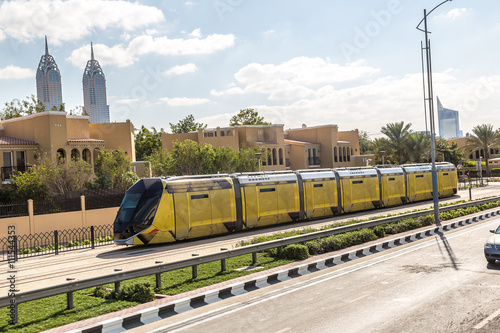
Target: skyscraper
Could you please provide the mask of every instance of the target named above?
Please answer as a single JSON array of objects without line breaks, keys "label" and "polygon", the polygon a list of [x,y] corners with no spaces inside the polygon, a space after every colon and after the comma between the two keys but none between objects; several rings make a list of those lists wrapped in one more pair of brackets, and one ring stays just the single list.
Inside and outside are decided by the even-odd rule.
[{"label": "skyscraper", "polygon": [[439,136],[445,139],[458,138],[462,136],[459,124],[459,112],[454,110],[444,108],[440,101],[437,97],[438,113],[438,120],[439,132]]},{"label": "skyscraper", "polygon": [[44,104],[46,112],[53,109],[60,110],[63,105],[62,98],[62,91],[61,76],[57,65],[52,55],[49,54],[48,47],[47,38],[45,35],[45,54],[42,56],[38,66],[36,77],[37,91],[37,96]]},{"label": "skyscraper", "polygon": [[98,61],[94,59],[93,46],[91,42],[91,58],[87,63],[83,76],[83,81],[84,110],[90,117],[90,123],[110,123],[109,110],[109,105],[107,105],[106,88],[106,79]]}]

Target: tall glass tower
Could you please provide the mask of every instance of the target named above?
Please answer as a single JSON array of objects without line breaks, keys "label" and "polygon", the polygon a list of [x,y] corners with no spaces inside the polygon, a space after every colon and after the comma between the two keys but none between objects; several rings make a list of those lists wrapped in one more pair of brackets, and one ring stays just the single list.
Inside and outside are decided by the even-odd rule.
[{"label": "tall glass tower", "polygon": [[48,47],[47,38],[45,35],[45,54],[42,56],[38,66],[36,77],[37,91],[37,98],[44,103],[45,109],[47,111],[54,110],[58,111],[63,109],[61,76],[57,65],[52,55],[49,54]]},{"label": "tall glass tower", "polygon": [[107,105],[106,88],[106,82],[104,74],[100,66],[98,61],[94,59],[93,46],[91,42],[91,58],[87,63],[83,76],[83,88],[84,104],[83,109],[90,117],[90,123],[110,123],[109,110],[109,105]]},{"label": "tall glass tower", "polygon": [[448,109],[443,107],[438,97],[437,99],[438,111],[438,116],[439,134],[442,138],[446,139],[457,138],[462,137],[462,133],[460,129],[459,122],[459,112],[454,110]]}]

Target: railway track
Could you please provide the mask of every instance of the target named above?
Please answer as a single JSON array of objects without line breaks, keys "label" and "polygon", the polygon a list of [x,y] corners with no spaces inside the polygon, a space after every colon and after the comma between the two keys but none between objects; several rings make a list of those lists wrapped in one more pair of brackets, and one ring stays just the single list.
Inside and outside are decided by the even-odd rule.
[{"label": "railway track", "polygon": [[[16,264],[17,275],[16,286],[22,292],[49,286],[63,284],[70,279],[75,280],[92,277],[104,276],[112,273],[116,270],[126,270],[143,267],[153,266],[159,261],[166,263],[189,258],[194,254],[206,254],[215,253],[224,249],[231,249],[238,243],[257,236],[306,227],[319,227],[333,223],[353,219],[362,219],[370,217],[406,212],[416,209],[429,208],[432,204],[431,200],[408,205],[371,211],[366,211],[319,220],[286,224],[260,229],[226,235],[208,239],[202,239],[183,242],[150,246],[125,248],[113,245],[101,247],[93,250],[85,249],[59,254],[21,259]],[[500,189],[500,184],[472,190],[474,199],[497,195]],[[441,200],[441,202],[451,202],[468,199],[468,191],[460,191],[459,195]],[[8,281],[2,279],[0,283],[0,289],[8,290]],[[0,268],[0,274],[7,275],[8,266],[3,264]]]}]

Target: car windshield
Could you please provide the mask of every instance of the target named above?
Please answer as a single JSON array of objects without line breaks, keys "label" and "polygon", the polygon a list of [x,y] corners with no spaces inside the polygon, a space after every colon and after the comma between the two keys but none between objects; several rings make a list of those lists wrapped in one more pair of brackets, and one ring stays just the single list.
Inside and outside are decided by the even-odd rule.
[{"label": "car windshield", "polygon": [[499,227],[497,227],[496,231],[495,229],[495,234],[500,234],[500,225]]}]

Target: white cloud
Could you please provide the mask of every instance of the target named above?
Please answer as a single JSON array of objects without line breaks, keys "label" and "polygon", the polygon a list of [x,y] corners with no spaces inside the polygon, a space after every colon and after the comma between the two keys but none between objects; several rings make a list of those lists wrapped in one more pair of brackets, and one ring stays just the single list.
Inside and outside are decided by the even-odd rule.
[{"label": "white cloud", "polygon": [[165,75],[169,76],[176,75],[180,75],[188,73],[192,73],[198,70],[197,66],[193,63],[183,65],[175,66],[171,68],[164,72]]},{"label": "white cloud", "polygon": [[4,68],[0,68],[0,80],[15,79],[35,78],[35,71],[31,69],[27,68],[23,68],[11,65],[8,66]]},{"label": "white cloud", "polygon": [[126,105],[138,103],[139,101],[139,99],[120,99],[122,100],[117,100],[116,104],[122,105]]},{"label": "white cloud", "polygon": [[224,127],[228,127],[230,122],[230,119],[235,115],[233,114],[227,113],[223,113],[221,114],[217,114],[215,115],[198,118],[197,117],[196,121],[202,123],[207,124],[208,128]]},{"label": "white cloud", "polygon": [[234,35],[230,34],[227,35],[213,34],[208,36],[204,39],[198,38],[180,39],[170,39],[165,36],[156,38],[151,36],[144,35],[134,38],[130,43],[128,49],[132,54],[142,55],[143,54],[154,53],[162,55],[192,55],[211,54],[217,51],[224,50],[234,45]]},{"label": "white cloud", "polygon": [[205,104],[210,102],[210,100],[209,99],[201,98],[189,98],[185,97],[173,98],[164,97],[166,98],[160,98],[160,101],[168,105],[173,107],[194,106]]},{"label": "white cloud", "polygon": [[[93,44],[95,60],[98,60],[101,66],[111,65],[115,65],[119,67],[124,67],[132,65],[138,59],[120,45],[116,45],[109,47],[103,44]],[[86,64],[89,59],[90,61],[90,43],[77,49],[73,50],[70,56],[66,60],[76,67],[82,67],[82,64]]]},{"label": "white cloud", "polygon": [[198,28],[194,30],[189,34],[188,35],[193,38],[200,38],[202,37],[201,30],[202,29]]},{"label": "white cloud", "polygon": [[48,35],[51,43],[58,44],[63,41],[78,40],[92,33],[97,29],[102,30],[116,28],[128,31],[134,31],[142,27],[163,22],[165,18],[161,10],[157,8],[127,1],[75,0],[62,1],[58,0],[19,0],[15,1],[4,1],[0,6],[0,30],[6,35],[25,42]]},{"label": "white cloud", "polygon": [[439,15],[434,18],[438,19],[443,18],[447,19],[454,20],[458,18],[466,15],[469,14],[470,10],[466,8],[457,8],[453,9],[444,14]]},{"label": "white cloud", "polygon": [[278,65],[253,63],[246,66],[239,70],[235,75],[236,80],[242,87],[232,87],[226,90],[220,91],[212,90],[211,94],[215,96],[248,93],[256,93],[267,94],[269,100],[278,100],[304,98],[314,94],[314,89],[326,84],[333,84],[365,78],[379,71],[378,69],[364,65],[360,62],[352,63],[343,66],[333,63],[328,59],[303,57],[297,57]]}]

